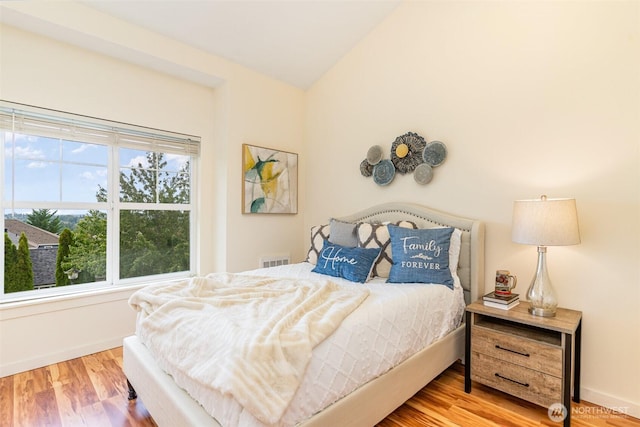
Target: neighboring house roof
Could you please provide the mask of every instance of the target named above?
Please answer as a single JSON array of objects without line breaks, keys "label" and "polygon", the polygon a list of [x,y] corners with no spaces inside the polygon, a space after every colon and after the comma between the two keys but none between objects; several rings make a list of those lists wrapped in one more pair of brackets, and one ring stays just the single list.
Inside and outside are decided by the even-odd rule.
[{"label": "neighboring house roof", "polygon": [[4,224],[5,232],[8,232],[10,238],[15,239],[14,243],[17,245],[17,241],[22,233],[24,232],[28,240],[29,248],[35,248],[49,246],[58,246],[59,242],[59,236],[50,232],[15,219],[5,219]]}]

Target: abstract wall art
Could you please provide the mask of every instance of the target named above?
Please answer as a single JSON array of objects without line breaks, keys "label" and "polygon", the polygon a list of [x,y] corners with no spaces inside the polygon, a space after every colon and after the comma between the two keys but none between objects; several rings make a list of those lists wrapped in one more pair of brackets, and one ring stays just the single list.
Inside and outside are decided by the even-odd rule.
[{"label": "abstract wall art", "polygon": [[298,154],[246,144],[243,144],[242,165],[242,212],[260,214],[297,214],[297,200]]}]

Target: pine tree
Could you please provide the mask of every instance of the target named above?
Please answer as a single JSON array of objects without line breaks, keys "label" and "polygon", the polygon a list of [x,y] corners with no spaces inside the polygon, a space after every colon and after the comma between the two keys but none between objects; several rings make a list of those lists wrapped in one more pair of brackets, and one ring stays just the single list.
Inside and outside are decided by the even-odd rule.
[{"label": "pine tree", "polygon": [[73,237],[72,233],[69,229],[65,228],[61,233],[59,237],[59,242],[56,260],[56,286],[65,286],[71,283],[69,278],[63,267],[63,263],[66,259],[70,252],[70,247],[73,243]]},{"label": "pine tree", "polygon": [[33,290],[34,286],[34,277],[32,263],[29,250],[28,241],[25,233],[21,233],[17,250],[16,271],[16,285],[19,289],[21,291]]},{"label": "pine tree", "polygon": [[17,254],[17,249],[15,245],[11,240],[6,232],[4,234],[4,289],[5,293],[9,293],[18,291],[16,274]]},{"label": "pine tree", "polygon": [[26,222],[29,224],[52,233],[57,234],[62,230],[63,226],[61,221],[57,215],[57,210],[52,211],[48,209],[34,209],[31,214],[27,215]]}]

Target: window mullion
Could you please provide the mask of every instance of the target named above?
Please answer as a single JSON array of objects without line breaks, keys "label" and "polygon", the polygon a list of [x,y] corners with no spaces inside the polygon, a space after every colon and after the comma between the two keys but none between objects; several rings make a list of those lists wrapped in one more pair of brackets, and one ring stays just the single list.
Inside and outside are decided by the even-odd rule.
[{"label": "window mullion", "polygon": [[108,171],[109,177],[108,184],[107,199],[109,207],[107,218],[107,228],[108,232],[107,245],[107,277],[108,283],[118,283],[120,275],[119,263],[120,239],[119,240],[120,227],[119,223],[120,211],[119,193],[120,189],[119,180],[120,175],[118,145],[113,145],[109,151],[108,161],[109,163]]},{"label": "window mullion", "polygon": [[[4,185],[4,173],[0,173],[0,206],[2,206],[2,215],[0,219],[0,225],[4,231],[4,204],[6,196],[4,193],[5,186]],[[5,155],[6,133],[0,128],[0,162],[4,171],[5,159]],[[4,260],[0,267],[0,275],[3,279],[3,285],[4,283]],[[5,259],[4,252],[4,242],[0,250],[0,254],[3,260]],[[0,289],[0,298],[4,296],[4,285]],[[3,242],[4,240],[4,232],[3,234]]]}]

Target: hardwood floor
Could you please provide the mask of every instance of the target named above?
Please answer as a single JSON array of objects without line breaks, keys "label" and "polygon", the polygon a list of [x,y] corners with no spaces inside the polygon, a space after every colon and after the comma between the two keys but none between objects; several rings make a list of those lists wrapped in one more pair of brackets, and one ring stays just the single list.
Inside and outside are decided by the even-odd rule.
[{"label": "hardwood floor", "polygon": [[89,426],[93,427],[130,426],[142,427],[156,425],[140,401],[129,402],[127,398],[128,392],[122,368],[122,347],[51,365],[0,379],[0,426],[27,427],[52,426]]},{"label": "hardwood floor", "polygon": [[[547,409],[474,382],[470,394],[464,393],[464,365],[455,363],[379,424],[377,427],[457,426],[509,426],[518,427],[541,426],[560,427],[563,423],[553,422],[548,417]],[[578,427],[600,427],[605,426],[628,427],[640,427],[640,420],[625,414],[614,414],[601,407],[582,400],[579,404],[572,403],[572,412],[571,425]]]},{"label": "hardwood floor", "polygon": [[[122,369],[122,347],[63,362],[0,379],[0,426],[7,427],[69,426],[112,427],[143,427],[156,425],[140,400],[129,402],[127,398],[128,392]],[[539,426],[560,426],[548,418],[546,409],[515,398],[475,383],[471,395],[463,392],[464,373],[462,364],[456,363],[379,424],[378,427],[459,426],[512,426],[516,427]],[[619,427],[640,427],[640,421],[625,414],[616,414],[583,401],[573,406],[572,425],[582,427],[614,426]]]}]

